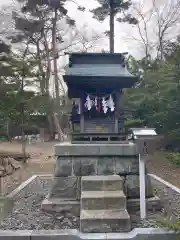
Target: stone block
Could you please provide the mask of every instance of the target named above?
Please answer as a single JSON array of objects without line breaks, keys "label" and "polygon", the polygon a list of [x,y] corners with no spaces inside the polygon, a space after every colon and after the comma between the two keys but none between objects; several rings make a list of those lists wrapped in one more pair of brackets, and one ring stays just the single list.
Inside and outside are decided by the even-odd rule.
[{"label": "stone block", "polygon": [[84,191],[111,191],[122,190],[123,186],[123,180],[119,177],[121,176],[115,175],[106,176],[100,175],[102,176],[86,176],[81,178],[81,190]]},{"label": "stone block", "polygon": [[123,144],[123,152],[122,156],[136,156],[138,154],[136,146],[136,144],[132,143],[128,143],[130,144]]},{"label": "stone block", "polygon": [[73,168],[72,167],[72,158],[70,157],[67,158],[63,157],[57,157],[55,171],[55,177],[67,177],[72,175]]},{"label": "stone block", "polygon": [[81,176],[81,173],[82,169],[81,160],[78,158],[73,157],[73,174],[76,176]]},{"label": "stone block", "polygon": [[59,212],[59,213],[63,211],[63,212],[67,212],[71,213],[75,216],[79,217],[80,215],[80,202],[75,200],[67,199],[54,198],[50,198],[50,199],[47,198],[43,200],[41,204],[41,209],[47,212]]},{"label": "stone block", "polygon": [[129,215],[126,210],[122,211],[112,210],[81,210],[80,219],[80,231],[86,233],[99,233],[118,232],[126,232],[130,231],[131,227],[130,219]]},{"label": "stone block", "polygon": [[107,157],[100,157],[102,158],[98,158],[97,167],[97,171],[98,175],[113,175],[115,170],[115,165],[114,167],[115,162],[113,158]]},{"label": "stone block", "polygon": [[[161,211],[163,206],[159,197],[155,196],[151,198],[146,198],[146,206],[147,210],[155,212],[153,211]],[[129,213],[131,213],[135,212],[140,211],[140,199],[138,198],[134,199],[128,199],[127,202],[127,209]]]},{"label": "stone block", "polygon": [[132,156],[137,155],[136,149],[136,145],[133,143],[113,144],[104,143],[98,144],[100,143],[92,144],[76,144],[66,143],[62,143],[55,146],[55,155],[58,156],[64,157],[64,156],[68,157],[69,156],[81,156],[79,157],[86,156],[96,156],[94,157],[101,156]]},{"label": "stone block", "polygon": [[121,174],[119,175],[126,173],[138,173],[139,171],[139,162],[138,158],[132,157],[116,157],[114,158],[115,164],[115,174]]},{"label": "stone block", "polygon": [[13,198],[7,197],[0,197],[0,221],[4,219],[4,217],[5,217],[10,213],[11,213],[13,208],[14,202]]},{"label": "stone block", "polygon": [[117,209],[126,209],[126,198],[123,192],[124,191],[83,191],[85,192],[81,192],[81,208],[85,210],[89,210],[112,209],[110,210]]},{"label": "stone block", "polygon": [[80,158],[74,157],[73,160],[73,174],[76,176],[84,176],[95,175],[96,173],[96,159],[85,158],[84,156],[84,158]]},{"label": "stone block", "polygon": [[84,144],[76,144],[66,143],[63,143],[55,145],[55,155],[58,156],[83,156],[98,155],[99,149],[98,145]]},{"label": "stone block", "polygon": [[69,199],[67,198],[75,199],[79,199],[80,191],[79,193],[80,189],[79,187],[80,183],[79,184],[80,179],[78,177],[74,177],[71,176],[67,177],[57,177],[53,179],[53,181],[49,196],[51,198],[60,198]]},{"label": "stone block", "polygon": [[[125,189],[126,189],[125,193],[128,199],[129,198],[140,198],[140,188],[139,179],[139,175],[128,175],[127,177],[126,175],[125,185]],[[146,177],[146,197],[149,198],[153,197],[153,191],[150,178],[147,174]]]}]

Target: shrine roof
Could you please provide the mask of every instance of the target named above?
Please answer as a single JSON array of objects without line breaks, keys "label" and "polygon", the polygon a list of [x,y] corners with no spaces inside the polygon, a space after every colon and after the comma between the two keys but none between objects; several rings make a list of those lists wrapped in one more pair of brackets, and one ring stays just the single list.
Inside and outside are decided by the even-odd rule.
[{"label": "shrine roof", "polygon": [[106,77],[129,77],[136,78],[131,74],[130,74],[126,68],[121,65],[117,64],[75,64],[71,67],[68,67],[66,73],[66,75],[71,76],[85,76]]},{"label": "shrine roof", "polygon": [[97,92],[108,92],[124,88],[129,88],[133,86],[138,79],[138,78],[130,73],[127,69],[125,65],[125,59],[123,54],[117,53],[72,53],[69,58],[69,65],[66,69],[66,73],[63,77],[68,87],[68,91],[70,92],[72,96],[80,94],[77,91],[87,91],[92,93]]},{"label": "shrine roof", "polygon": [[93,62],[97,60],[103,62],[101,61],[108,63],[106,62],[113,63],[117,63],[115,64],[121,63],[124,58],[124,55],[120,53],[106,53],[98,52],[100,53],[94,52],[75,52],[71,54],[70,53],[70,57],[73,63],[89,63],[93,58]]}]

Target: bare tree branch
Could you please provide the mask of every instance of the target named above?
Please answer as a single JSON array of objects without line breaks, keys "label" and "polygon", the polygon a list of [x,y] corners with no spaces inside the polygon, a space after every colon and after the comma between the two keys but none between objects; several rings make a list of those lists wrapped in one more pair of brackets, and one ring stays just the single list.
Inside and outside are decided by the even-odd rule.
[{"label": "bare tree branch", "polygon": [[143,6],[141,5],[135,7],[134,10],[136,12],[136,16],[139,21],[137,25],[136,24],[137,30],[137,37],[133,37],[131,38],[142,43],[143,43],[143,47],[145,51],[146,58],[148,58],[154,54],[159,60],[163,60],[164,54],[164,48],[168,39],[173,37],[172,36],[176,37],[178,35],[178,31],[180,23],[180,2],[171,0],[162,5],[161,6],[157,5],[157,0],[152,0],[152,6],[149,11],[145,12]]}]

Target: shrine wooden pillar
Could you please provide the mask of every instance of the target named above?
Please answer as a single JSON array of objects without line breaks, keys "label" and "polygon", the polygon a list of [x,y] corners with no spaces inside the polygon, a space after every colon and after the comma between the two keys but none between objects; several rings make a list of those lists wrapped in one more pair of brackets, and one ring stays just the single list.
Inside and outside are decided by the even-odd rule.
[{"label": "shrine wooden pillar", "polygon": [[120,125],[119,121],[121,117],[122,105],[124,104],[122,103],[123,97],[123,93],[121,89],[120,91],[116,93],[116,102],[115,117],[115,133],[119,133],[120,131]]},{"label": "shrine wooden pillar", "polygon": [[119,131],[118,117],[116,111],[115,113],[115,133],[118,133]]},{"label": "shrine wooden pillar", "polygon": [[83,106],[83,101],[80,97],[80,132],[83,133],[84,131],[84,119]]},{"label": "shrine wooden pillar", "polygon": [[84,131],[84,116],[85,115],[81,114],[80,121],[80,132],[83,133]]},{"label": "shrine wooden pillar", "polygon": [[116,92],[116,101],[115,116],[115,133],[118,133],[119,131],[119,107],[120,97],[120,93],[118,92]]}]

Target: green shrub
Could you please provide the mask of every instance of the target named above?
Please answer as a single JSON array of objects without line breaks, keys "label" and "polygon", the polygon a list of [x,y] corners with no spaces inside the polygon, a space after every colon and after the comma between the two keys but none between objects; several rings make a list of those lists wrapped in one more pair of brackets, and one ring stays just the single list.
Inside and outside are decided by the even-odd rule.
[{"label": "green shrub", "polygon": [[176,165],[180,167],[180,152],[168,152],[170,153],[166,153],[166,156],[169,161]]},{"label": "green shrub", "polygon": [[[156,222],[160,227],[168,229],[173,231],[178,235],[176,236],[180,237],[180,220],[178,220],[174,223],[171,223],[170,221],[163,219],[156,219]],[[179,237],[178,239],[180,239]]]},{"label": "green shrub", "polygon": [[129,120],[125,121],[125,127],[126,129],[139,127],[143,127],[144,123],[144,120],[138,119],[131,119],[133,120]]}]

